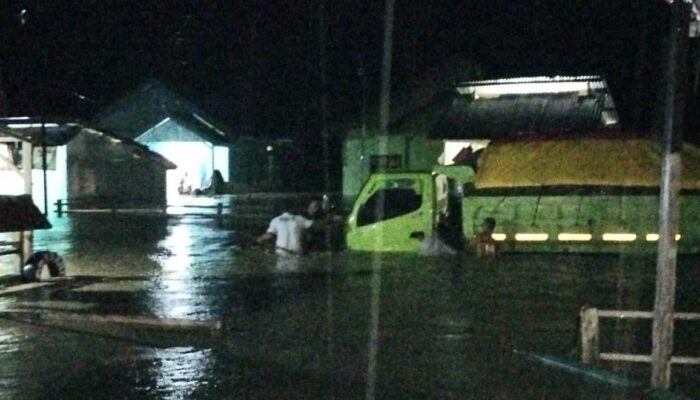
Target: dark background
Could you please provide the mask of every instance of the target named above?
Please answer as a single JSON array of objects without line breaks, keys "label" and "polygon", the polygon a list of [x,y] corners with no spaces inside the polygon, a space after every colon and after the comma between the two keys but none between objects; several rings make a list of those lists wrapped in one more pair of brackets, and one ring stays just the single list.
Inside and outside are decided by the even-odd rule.
[{"label": "dark background", "polygon": [[[4,1],[0,7],[0,63],[4,98],[0,110],[5,115],[49,114],[87,118],[149,78],[159,78],[240,134],[268,137],[291,137],[318,148],[321,126],[319,101],[322,88],[320,82],[319,0],[279,1],[109,1],[85,0],[63,1]],[[628,1],[608,0],[454,1],[396,0],[392,89],[396,102],[391,108],[399,110],[402,96],[429,85],[445,85],[447,80],[542,75],[600,74],[607,78],[625,129],[649,130],[656,115],[664,65],[663,41],[667,31],[669,5],[661,0]],[[341,135],[347,124],[358,121],[365,87],[367,109],[372,113],[377,109],[383,23],[384,2],[375,0],[325,0],[329,122],[332,135]],[[28,10],[24,25],[19,16],[22,9]],[[692,117],[687,126],[694,132]]]}]

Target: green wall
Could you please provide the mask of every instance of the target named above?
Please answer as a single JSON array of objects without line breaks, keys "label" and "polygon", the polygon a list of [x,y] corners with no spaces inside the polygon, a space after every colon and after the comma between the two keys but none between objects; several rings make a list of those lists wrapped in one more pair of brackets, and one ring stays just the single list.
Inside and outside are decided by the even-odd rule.
[{"label": "green wall", "polygon": [[370,164],[373,156],[379,156],[398,155],[402,159],[398,169],[403,170],[421,171],[430,170],[437,164],[437,159],[443,150],[444,145],[442,140],[429,139],[422,135],[411,136],[402,134],[377,136],[368,134],[366,138],[358,137],[356,131],[351,131],[343,146],[343,204],[346,209],[350,207],[370,173]]}]

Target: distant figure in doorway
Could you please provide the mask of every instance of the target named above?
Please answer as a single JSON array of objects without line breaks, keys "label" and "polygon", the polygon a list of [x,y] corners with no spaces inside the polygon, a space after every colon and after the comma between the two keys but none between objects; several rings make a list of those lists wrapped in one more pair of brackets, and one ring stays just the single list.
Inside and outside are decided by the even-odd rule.
[{"label": "distant figure in doorway", "polygon": [[182,195],[188,195],[192,194],[192,185],[191,183],[187,172],[186,171],[180,180],[178,188],[178,193]]},{"label": "distant figure in doorway", "polygon": [[495,229],[496,221],[493,217],[486,217],[480,226],[479,230],[472,243],[472,248],[478,257],[495,257],[497,250],[497,244],[492,235]]},{"label": "distant figure in doorway", "polygon": [[224,191],[225,182],[220,171],[215,169],[212,174],[209,186],[203,189],[199,189],[195,190],[195,195],[210,195],[208,196],[222,194]]}]

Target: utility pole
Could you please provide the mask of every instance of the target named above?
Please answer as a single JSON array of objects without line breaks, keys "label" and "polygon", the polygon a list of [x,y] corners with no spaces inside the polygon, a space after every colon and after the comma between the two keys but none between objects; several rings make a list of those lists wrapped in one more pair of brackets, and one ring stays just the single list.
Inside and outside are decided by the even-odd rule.
[{"label": "utility pole", "polygon": [[324,195],[328,194],[330,187],[329,160],[329,143],[328,120],[328,109],[327,105],[328,99],[327,67],[326,30],[325,5],[325,0],[319,0],[318,15],[319,55],[320,84],[321,94],[320,99],[322,148],[324,165],[323,170],[323,191]]},{"label": "utility pole", "polygon": [[39,75],[40,96],[39,101],[40,119],[41,129],[40,127],[42,172],[43,190],[43,209],[45,217],[49,215],[48,203],[47,162],[47,142],[46,119],[48,95],[48,55],[48,46],[46,21],[41,18],[40,13],[42,11],[37,1],[36,10],[36,17],[35,22],[37,25],[39,48],[37,52],[39,59],[39,66],[40,70]]},{"label": "utility pole", "polygon": [[[380,340],[379,331],[381,280],[381,268],[382,262],[380,253],[375,253],[372,263],[372,272],[370,286],[371,291],[369,336],[368,345],[368,361],[365,400],[376,400],[377,364]],[[394,0],[385,0],[384,34],[383,43],[382,67],[379,118],[379,125],[380,135],[386,135],[390,119],[391,75],[392,44],[394,12]],[[380,212],[378,208],[374,212]]]},{"label": "utility pole", "polygon": [[379,118],[379,122],[380,134],[386,134],[390,120],[391,79],[392,54],[393,36],[394,12],[394,0],[385,0],[385,7],[384,33],[383,46],[381,88]]},{"label": "utility pole", "polygon": [[673,350],[674,306],[675,296],[677,249],[676,236],[679,231],[679,206],[681,183],[681,158],[683,119],[685,102],[687,49],[688,45],[688,29],[690,10],[689,3],[684,0],[674,0],[671,6],[670,30],[668,40],[668,55],[666,68],[663,137],[663,162],[661,174],[661,183],[659,213],[659,234],[652,344],[652,367],[651,386],[657,388],[670,388],[671,360]]}]

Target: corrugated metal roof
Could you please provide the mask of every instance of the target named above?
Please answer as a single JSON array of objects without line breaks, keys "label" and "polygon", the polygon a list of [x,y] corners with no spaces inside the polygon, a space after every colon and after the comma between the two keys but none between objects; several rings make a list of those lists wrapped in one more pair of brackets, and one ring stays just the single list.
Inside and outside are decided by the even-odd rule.
[{"label": "corrugated metal roof", "polygon": [[539,135],[550,132],[563,133],[561,132],[600,129],[615,126],[617,122],[617,114],[605,80],[597,75],[584,76],[524,77],[465,82],[457,86],[451,103],[428,134],[433,138],[450,139],[493,139],[535,132]]},{"label": "corrugated metal roof", "polygon": [[129,138],[135,139],[167,118],[177,118],[183,120],[194,133],[208,141],[216,140],[220,143],[226,141],[225,134],[229,129],[219,122],[214,120],[191,102],[176,93],[158,80],[149,80],[132,92],[114,103],[98,114],[92,121],[93,125],[100,129],[108,130]]},{"label": "corrugated metal roof", "polygon": [[434,126],[430,132],[430,137],[448,139],[485,138],[494,139],[522,133],[535,132],[539,134],[550,132],[561,132],[573,130],[586,130],[604,128],[603,112],[605,108],[605,95],[580,96],[574,93],[564,93],[562,94],[540,94],[501,96],[495,98],[475,100],[469,96],[456,96],[446,113]]},{"label": "corrugated metal roof", "polygon": [[42,132],[41,123],[39,118],[32,118],[27,120],[27,124],[31,127],[21,129],[11,128],[12,124],[7,121],[0,121],[0,134],[18,139],[19,140],[30,142],[35,146],[41,145],[43,140],[48,147],[64,145],[74,138],[76,134],[80,131],[80,127],[73,123],[62,120],[51,120],[44,126],[45,136],[42,138]]},{"label": "corrugated metal roof", "polygon": [[45,217],[33,203],[31,196],[27,195],[14,196],[0,195],[0,215],[3,215],[0,219],[0,232],[13,232],[26,230],[45,229],[51,228],[50,224]]},{"label": "corrugated metal roof", "polygon": [[147,158],[162,165],[166,169],[174,169],[178,167],[175,164],[160,154],[151,150],[146,146],[132,139],[123,137],[112,133],[91,128],[84,128],[79,131],[83,134],[89,134],[101,136],[105,136],[110,139],[114,143],[127,147],[135,156]]},{"label": "corrugated metal roof", "polygon": [[[82,122],[73,120],[65,120],[57,119],[52,121],[51,127],[45,129],[46,134],[43,139],[48,147],[52,147],[66,145],[78,135],[82,134],[89,135],[105,136],[110,139],[113,143],[122,145],[128,147],[132,153],[140,157],[144,156],[152,160],[161,164],[165,169],[175,169],[177,166],[161,155],[152,151],[146,146],[132,139],[124,137],[107,130],[99,130],[86,125]],[[6,124],[0,123],[0,135],[9,136],[19,140],[30,142],[35,146],[42,145],[42,136],[40,127],[34,127],[22,129],[9,129]]]},{"label": "corrugated metal roof", "polygon": [[[195,136],[214,145],[226,145],[230,144],[229,140],[215,127],[209,124],[196,114],[173,114],[173,116],[168,117],[140,135],[135,139],[143,142],[164,141],[189,141]],[[183,129],[187,131],[183,133]]]},{"label": "corrugated metal roof", "polygon": [[[526,139],[503,141],[495,141],[483,150],[477,165],[475,184],[476,189],[497,188],[516,188],[570,186],[605,186],[645,188],[659,186],[662,157],[661,147],[657,139],[615,135]],[[695,190],[700,189],[700,150],[693,145],[685,144],[682,154],[682,188]]]}]

